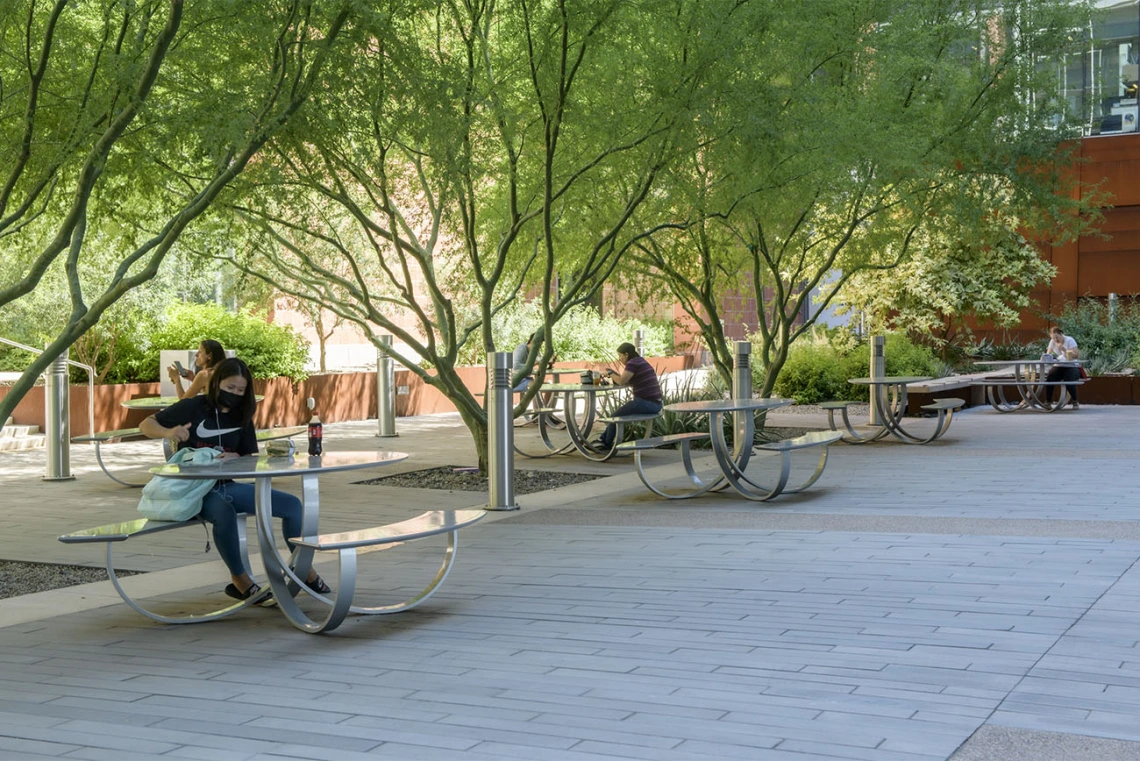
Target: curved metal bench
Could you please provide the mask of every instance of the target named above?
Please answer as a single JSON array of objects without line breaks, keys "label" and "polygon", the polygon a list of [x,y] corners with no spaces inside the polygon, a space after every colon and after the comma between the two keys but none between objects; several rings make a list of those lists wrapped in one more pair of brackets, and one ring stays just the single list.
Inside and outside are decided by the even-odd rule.
[{"label": "curved metal bench", "polygon": [[[113,551],[118,544],[139,537],[189,526],[201,526],[205,531],[208,524],[198,517],[185,521],[154,521],[143,518],[87,529],[60,536],[58,541],[68,544],[85,544],[101,542],[106,543],[106,568],[110,581],[121,598],[135,611],[157,622],[167,624],[189,624],[206,622],[223,618],[260,601],[264,594],[255,598],[238,602],[205,614],[186,616],[166,616],[147,609],[131,598],[121,584],[115,569]],[[248,573],[250,568],[247,552],[246,520],[238,520],[237,525],[240,553]],[[239,513],[239,518],[249,517]],[[265,587],[263,592],[268,593],[269,589]]]},{"label": "curved metal bench", "polygon": [[587,459],[598,462],[604,462],[613,458],[618,452],[624,437],[624,426],[629,423],[646,422],[646,428],[642,440],[652,438],[653,421],[661,417],[661,412],[655,413],[642,413],[618,416],[604,417],[598,417],[597,422],[604,424],[614,423],[616,427],[613,443],[607,451],[601,452],[593,451],[586,447],[582,453]]},{"label": "curved metal bench", "polygon": [[[770,442],[754,446],[754,449],[780,453],[780,473],[775,484],[770,490],[769,499],[783,493],[795,493],[805,490],[816,482],[822,474],[828,460],[830,445],[842,438],[842,433],[835,431],[814,431],[789,439]],[[787,488],[791,467],[791,452],[812,447],[822,447],[820,458],[816,468],[812,475],[800,485],[793,488]],[[755,483],[752,479],[748,479],[751,483]]]},{"label": "curved metal bench", "polygon": [[937,421],[935,431],[926,441],[932,441],[944,433],[951,424],[954,412],[965,405],[965,401],[959,398],[937,398],[933,403],[921,406],[922,410],[937,413]]},{"label": "curved metal bench", "polygon": [[[457,556],[458,548],[458,531],[481,520],[487,514],[481,509],[429,511],[406,521],[358,530],[292,538],[293,544],[318,551],[338,553],[338,576],[333,599],[306,590],[312,596],[329,606],[329,612],[323,621],[313,621],[298,607],[292,597],[278,596],[278,604],[294,626],[309,633],[327,632],[337,628],[349,612],[364,614],[388,614],[410,610],[429,598],[446,578]],[[352,606],[352,600],[355,592],[358,549],[402,543],[445,533],[448,539],[442,564],[432,580],[422,591],[402,602],[383,606],[369,607]],[[290,581],[290,591],[296,586],[296,581]]]},{"label": "curved metal bench", "polygon": [[[668,499],[684,499],[694,497],[704,493],[715,487],[720,479],[707,483],[697,475],[693,466],[691,452],[691,442],[710,438],[709,432],[689,432],[644,438],[618,444],[614,451],[625,452],[634,452],[636,470],[641,481],[651,492]],[[642,456],[645,451],[676,444],[680,445],[681,459],[687,475],[695,489],[679,491],[668,491],[651,482],[645,472]]]}]

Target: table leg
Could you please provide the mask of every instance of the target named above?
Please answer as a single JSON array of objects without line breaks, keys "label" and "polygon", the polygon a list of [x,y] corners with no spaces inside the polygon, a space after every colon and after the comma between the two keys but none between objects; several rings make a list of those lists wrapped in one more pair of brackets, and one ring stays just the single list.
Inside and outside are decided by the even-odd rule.
[{"label": "table leg", "polygon": [[[310,548],[297,548],[288,559],[282,557],[277,547],[273,531],[271,486],[273,480],[269,477],[256,478],[256,511],[258,540],[266,575],[279,607],[291,624],[303,631],[310,633],[321,632],[338,612],[343,619],[344,612],[332,607],[332,601],[320,595],[310,593],[314,598],[330,607],[329,613],[323,621],[319,622],[313,620],[299,607],[294,597],[300,587],[301,579],[307,575],[311,565],[314,551]],[[319,518],[318,478],[316,474],[307,474],[302,477],[303,510],[302,531],[303,535],[316,535]],[[346,609],[352,597],[347,597],[343,605]]]},{"label": "table leg", "polygon": [[[765,501],[779,494],[787,483],[790,470],[789,462],[785,458],[781,458],[781,473],[774,488],[760,486],[746,477],[742,467],[747,464],[748,458],[742,456],[739,463],[733,456],[733,448],[729,447],[723,429],[723,413],[713,412],[710,416],[710,432],[713,451],[725,481],[740,495],[752,501]],[[745,449],[751,454],[751,445]]]},{"label": "table leg", "polygon": [[[538,418],[539,435],[546,451],[540,454],[535,454],[525,451],[519,447],[516,435],[514,447],[515,452],[522,456],[533,459],[543,458],[568,453],[573,449],[579,448],[575,441],[575,436],[579,435],[572,392],[568,392],[564,394],[563,411],[564,422],[562,426],[552,425],[549,414],[539,413]],[[565,429],[570,440],[563,444],[558,444],[551,439],[550,429],[559,430]]]}]

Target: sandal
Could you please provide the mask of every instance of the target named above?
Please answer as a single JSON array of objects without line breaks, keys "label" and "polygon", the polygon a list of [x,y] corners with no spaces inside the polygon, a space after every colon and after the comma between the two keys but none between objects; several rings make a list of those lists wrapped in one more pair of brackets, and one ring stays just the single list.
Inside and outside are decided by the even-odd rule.
[{"label": "sandal", "polygon": [[313,580],[305,582],[305,586],[311,591],[322,595],[326,595],[331,593],[331,589],[323,579],[318,574]]},{"label": "sandal", "polygon": [[272,591],[268,590],[264,591],[258,584],[254,583],[242,593],[232,582],[226,586],[224,591],[226,595],[232,598],[243,601],[253,598],[261,597],[253,604],[259,607],[271,607],[276,605],[276,601],[273,596]]}]

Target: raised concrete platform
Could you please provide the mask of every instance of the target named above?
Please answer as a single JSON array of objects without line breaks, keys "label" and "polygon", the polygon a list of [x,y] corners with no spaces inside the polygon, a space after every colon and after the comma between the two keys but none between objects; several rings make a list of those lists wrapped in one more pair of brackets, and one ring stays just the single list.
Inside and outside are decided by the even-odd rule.
[{"label": "raised concrete platform", "polygon": [[[272,609],[195,627],[161,627],[137,616],[101,583],[0,602],[0,758],[435,759],[648,759],[871,760],[1140,759],[1140,523],[1136,509],[1139,408],[1087,406],[1053,415],[1004,415],[982,408],[960,413],[947,436],[930,445],[835,446],[825,477],[810,491],[762,506],[715,494],[680,507],[649,495],[625,459],[598,464],[566,456],[519,466],[605,474],[604,480],[519,498],[520,512],[493,514],[471,530],[449,584],[423,608],[393,618],[350,619],[331,637],[297,633]],[[42,452],[0,455],[6,510],[0,513],[5,558],[99,563],[54,536],[131,514],[138,494],[110,483],[73,447],[76,482],[42,483]],[[349,528],[434,507],[479,505],[486,494],[358,486],[346,475],[322,480],[322,530]],[[331,449],[395,448],[411,452],[405,470],[472,462],[471,443],[452,415],[399,421],[400,439],[375,439],[375,422],[326,425],[325,446]],[[189,609],[220,596],[225,573],[200,536],[187,536],[134,557],[136,568],[162,571],[136,578],[162,603]],[[378,602],[418,581],[432,549],[411,547],[362,557],[361,587]],[[130,471],[156,456],[146,442],[115,447],[120,466]]]}]

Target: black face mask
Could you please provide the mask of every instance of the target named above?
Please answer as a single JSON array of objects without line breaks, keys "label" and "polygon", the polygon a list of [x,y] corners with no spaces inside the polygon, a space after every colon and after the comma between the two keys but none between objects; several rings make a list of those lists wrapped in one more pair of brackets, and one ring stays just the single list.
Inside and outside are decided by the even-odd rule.
[{"label": "black face mask", "polygon": [[217,393],[217,401],[219,406],[232,410],[241,406],[244,400],[244,396],[240,395],[224,390],[219,389]]}]

